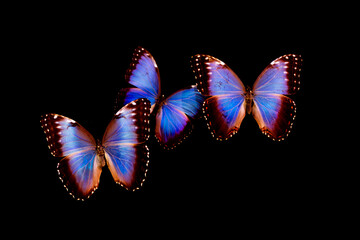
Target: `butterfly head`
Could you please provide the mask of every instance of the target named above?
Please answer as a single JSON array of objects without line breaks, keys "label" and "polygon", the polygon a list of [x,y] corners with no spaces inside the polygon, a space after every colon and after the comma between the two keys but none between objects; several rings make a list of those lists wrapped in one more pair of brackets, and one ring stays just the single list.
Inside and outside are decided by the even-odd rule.
[{"label": "butterfly head", "polygon": [[165,104],[165,98],[166,100],[165,95],[164,96],[163,94],[159,96],[156,102],[159,104],[156,104],[160,107]]}]

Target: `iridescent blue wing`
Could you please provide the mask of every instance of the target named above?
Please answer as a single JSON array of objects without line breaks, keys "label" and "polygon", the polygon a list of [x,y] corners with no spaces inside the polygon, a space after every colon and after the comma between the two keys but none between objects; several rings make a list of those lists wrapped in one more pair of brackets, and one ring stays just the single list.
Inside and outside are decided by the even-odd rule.
[{"label": "iridescent blue wing", "polygon": [[246,90],[244,85],[238,77],[225,63],[218,59],[209,55],[199,54],[191,57],[191,66],[195,75],[195,79],[197,80],[198,88],[201,93],[206,96],[212,96],[228,94],[243,94]]},{"label": "iridescent blue wing", "polygon": [[131,102],[126,105],[117,112],[107,128],[102,141],[108,166],[115,182],[129,190],[135,190],[142,186],[145,179],[149,158],[149,151],[145,141],[148,139],[150,130],[149,125],[150,108],[151,106],[149,100],[143,98]]},{"label": "iridescent blue wing", "polygon": [[243,119],[246,113],[245,104],[245,100],[243,96],[239,95],[232,95],[229,94],[225,95],[220,95],[211,97],[205,100],[203,110],[207,124],[212,136],[217,140],[227,140],[240,130],[239,129]]},{"label": "iridescent blue wing", "polygon": [[156,122],[155,135],[159,142],[166,148],[172,148],[181,143],[184,138],[189,134],[192,128],[191,121],[190,119],[195,117],[199,112],[201,108],[203,102],[205,98],[199,92],[195,86],[191,86],[190,88],[184,89],[176,92],[166,99],[160,106],[156,116]]},{"label": "iridescent blue wing", "polygon": [[158,68],[156,63],[154,59],[150,53],[142,47],[139,47],[135,49],[133,56],[132,62],[126,73],[125,78],[127,82],[136,87],[137,88],[126,88],[121,90],[118,96],[116,107],[119,108],[128,103],[139,98],[147,98],[151,102],[152,110],[156,102],[156,101],[160,95],[160,77]]},{"label": "iridescent blue wing", "polygon": [[262,132],[273,140],[284,140],[288,135],[292,127],[296,112],[296,107],[295,102],[291,99],[283,95],[279,94],[266,94],[261,95],[254,96],[254,103],[252,111],[253,115],[259,126]]},{"label": "iridescent blue wing", "polygon": [[300,55],[290,54],[279,57],[268,65],[259,76],[255,82],[253,88],[253,92],[258,95],[265,94],[277,94],[290,95],[294,94],[299,90],[300,86],[300,75],[302,67],[302,59]]},{"label": "iridescent blue wing", "polygon": [[245,115],[245,95],[246,91],[243,84],[236,74],[222,61],[214,57],[207,55],[201,55],[199,54],[192,57],[191,62],[192,67],[197,83],[199,91],[206,96],[211,96],[205,100],[203,109],[208,126],[213,136],[219,140],[227,139],[237,132]]},{"label": "iridescent blue wing", "polygon": [[302,64],[302,59],[300,55],[291,54],[285,55],[275,60],[260,74],[255,83],[253,88],[254,96],[254,104],[252,111],[254,117],[263,133],[274,140],[284,140],[286,136],[290,133],[295,117],[296,110],[296,106],[294,101],[288,97],[284,96],[294,94],[299,90],[300,82],[300,75]]},{"label": "iridescent blue wing", "polygon": [[47,114],[41,117],[41,125],[46,135],[46,137],[51,154],[56,157],[64,157],[58,164],[58,173],[60,178],[63,182],[65,187],[74,198],[82,200],[90,196],[93,192],[98,187],[100,176],[102,169],[101,160],[96,153],[96,143],[93,137],[88,131],[75,121],[69,118],[56,114]]}]

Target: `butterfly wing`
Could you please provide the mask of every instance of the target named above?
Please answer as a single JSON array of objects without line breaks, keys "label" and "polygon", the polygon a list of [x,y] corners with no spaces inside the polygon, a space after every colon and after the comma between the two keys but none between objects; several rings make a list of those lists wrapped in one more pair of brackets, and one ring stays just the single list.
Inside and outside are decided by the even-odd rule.
[{"label": "butterfly wing", "polygon": [[160,95],[160,77],[158,68],[156,63],[152,55],[148,51],[141,47],[135,49],[133,55],[132,62],[126,73],[125,78],[127,82],[136,87],[137,88],[128,88],[121,90],[118,96],[118,102],[117,106],[121,106],[139,98],[146,98],[150,101],[152,106],[154,106],[157,100]]},{"label": "butterfly wing", "polygon": [[259,126],[262,132],[273,140],[284,140],[284,138],[288,136],[292,127],[293,122],[295,118],[296,108],[295,102],[291,99],[283,95],[279,94],[269,94],[265,95],[258,95],[254,97],[254,103],[252,111],[253,115]]},{"label": "butterfly wing", "polygon": [[64,157],[58,164],[58,173],[60,178],[63,182],[65,187],[74,198],[79,199],[84,199],[90,196],[93,192],[98,187],[100,176],[102,169],[101,160],[96,153],[96,143],[93,137],[88,131],[75,121],[69,118],[56,114],[47,114],[41,117],[41,124],[46,136],[51,154],[56,157]]},{"label": "butterfly wing", "polygon": [[205,117],[208,122],[208,126],[213,136],[218,140],[227,139],[237,132],[245,115],[245,88],[243,84],[236,74],[222,61],[212,56],[200,54],[193,56],[191,62],[199,90],[202,94],[210,97],[204,101],[204,105],[203,109]]},{"label": "butterfly wing", "polygon": [[126,105],[117,112],[107,128],[102,141],[108,166],[115,182],[130,190],[138,189],[143,183],[145,179],[148,164],[149,150],[145,143],[149,136],[149,120],[151,104],[149,100],[141,98],[131,102]]},{"label": "butterfly wing", "polygon": [[300,55],[291,54],[285,55],[275,60],[268,66],[264,70],[259,76],[254,84],[253,90],[254,94],[254,105],[252,111],[254,117],[263,133],[274,140],[283,140],[290,132],[295,118],[296,106],[294,101],[285,95],[290,95],[294,94],[299,90],[300,82],[300,75],[302,64],[302,59]]},{"label": "butterfly wing", "polygon": [[204,96],[200,94],[195,85],[190,87],[176,92],[166,99],[161,105],[157,113],[156,118],[156,122],[155,135],[159,142],[166,148],[172,148],[181,143],[184,138],[188,135],[192,128],[190,118],[194,118],[199,112],[201,107],[204,100]]},{"label": "butterfly wing", "polygon": [[219,140],[226,140],[234,135],[239,129],[242,121],[246,114],[245,109],[245,101],[243,96],[239,95],[223,95],[211,97],[205,100],[203,110],[208,127],[213,137]]},{"label": "butterfly wing", "polygon": [[301,55],[289,54],[280,57],[276,59],[267,66],[259,76],[255,82],[253,88],[254,94],[255,92],[259,95],[264,94],[277,94],[290,95],[294,94],[299,90],[300,86],[300,75],[302,67],[302,60]]}]

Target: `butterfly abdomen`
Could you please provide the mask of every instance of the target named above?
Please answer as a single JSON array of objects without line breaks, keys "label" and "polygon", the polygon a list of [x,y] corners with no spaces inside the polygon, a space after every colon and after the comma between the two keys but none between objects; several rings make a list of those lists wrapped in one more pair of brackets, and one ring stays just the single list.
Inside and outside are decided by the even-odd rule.
[{"label": "butterfly abdomen", "polygon": [[254,103],[254,96],[253,92],[250,87],[247,87],[247,90],[244,97],[245,98],[245,102],[246,112],[247,114],[251,114],[253,105]]},{"label": "butterfly abdomen", "polygon": [[97,138],[96,153],[98,157],[95,159],[99,162],[97,162],[98,166],[102,167],[101,168],[105,166],[106,164],[104,156],[105,156],[105,151],[103,146],[102,145],[100,140],[98,139]]}]

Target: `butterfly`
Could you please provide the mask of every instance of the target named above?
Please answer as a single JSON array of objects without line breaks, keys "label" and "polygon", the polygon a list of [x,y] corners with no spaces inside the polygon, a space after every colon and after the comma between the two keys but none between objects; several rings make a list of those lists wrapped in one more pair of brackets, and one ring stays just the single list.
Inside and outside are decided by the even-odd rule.
[{"label": "butterfly", "polygon": [[178,91],[166,98],[161,94],[160,77],[158,67],[152,55],[141,46],[135,49],[130,67],[128,68],[125,76],[125,80],[134,87],[121,89],[118,95],[116,106],[127,103],[139,98],[147,98],[151,103],[151,112],[156,112],[155,136],[161,145],[167,149],[172,149],[182,142],[188,135],[192,129],[191,119],[195,117],[200,111],[203,102],[205,98],[201,95],[195,85]]},{"label": "butterfly", "polygon": [[102,168],[107,165],[115,182],[119,184],[128,190],[136,190],[143,185],[146,176],[149,159],[149,150],[145,142],[149,136],[149,128],[150,102],[146,99],[138,99],[127,104],[118,111],[108,125],[101,141],[99,140],[95,141],[94,137],[83,127],[75,121],[67,117],[52,113],[41,116],[40,122],[45,134],[51,154],[55,157],[64,157],[58,162],[57,169],[59,176],[68,192],[76,199],[83,200],[91,196],[98,187]]},{"label": "butterfly", "polygon": [[243,119],[246,114],[252,114],[259,126],[262,133],[275,141],[284,140],[288,135],[292,127],[296,112],[296,106],[294,101],[285,95],[293,95],[300,89],[300,76],[303,58],[300,55],[290,54],[279,57],[270,63],[257,78],[252,88],[244,86],[240,79],[225,63],[218,59],[208,55],[199,54],[191,57],[191,64],[198,86],[199,91],[204,95],[208,97],[204,102],[203,107],[203,112],[211,133],[217,140],[226,140],[234,135],[239,129]]}]

